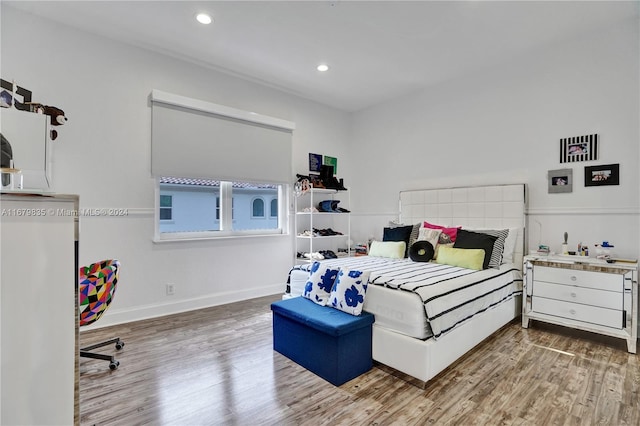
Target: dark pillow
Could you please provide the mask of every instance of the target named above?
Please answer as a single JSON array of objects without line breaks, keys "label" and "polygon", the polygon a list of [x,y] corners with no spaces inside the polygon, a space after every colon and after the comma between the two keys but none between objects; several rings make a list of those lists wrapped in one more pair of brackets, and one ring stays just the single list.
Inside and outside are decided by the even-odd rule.
[{"label": "dark pillow", "polygon": [[485,255],[483,263],[483,269],[487,269],[493,249],[494,244],[497,238],[496,236],[492,236],[487,234],[483,234],[459,229],[457,235],[453,248],[482,249],[485,251]]},{"label": "dark pillow", "polygon": [[497,238],[494,244],[489,263],[489,268],[499,268],[502,263],[503,253],[506,239],[509,233],[509,229],[495,230],[479,229],[469,230],[473,232],[494,236]]},{"label": "dark pillow", "polygon": [[386,226],[383,231],[383,241],[404,241],[406,244],[406,248],[404,257],[406,258],[408,255],[409,242],[413,228],[412,224],[407,226],[400,226],[391,228]]},{"label": "dark pillow", "polygon": [[409,256],[413,261],[418,262],[429,262],[433,258],[434,254],[434,248],[432,244],[428,241],[421,240],[416,242],[412,244],[409,250]]},{"label": "dark pillow", "polygon": [[[414,225],[413,224],[413,228],[411,234],[410,233],[409,246],[408,247],[417,241],[421,224],[419,223]],[[388,227],[390,228],[394,228],[408,226],[408,225],[396,223],[397,222],[390,221]]]}]

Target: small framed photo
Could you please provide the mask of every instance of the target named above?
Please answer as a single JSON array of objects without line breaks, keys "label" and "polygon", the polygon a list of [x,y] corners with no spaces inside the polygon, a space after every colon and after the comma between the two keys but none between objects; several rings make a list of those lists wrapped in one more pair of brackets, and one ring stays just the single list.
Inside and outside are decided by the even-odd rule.
[{"label": "small framed photo", "polygon": [[594,134],[590,135],[587,135],[560,139],[560,163],[566,163],[597,160],[598,158],[598,134]]},{"label": "small framed photo", "polygon": [[572,192],[573,180],[572,169],[561,169],[557,170],[548,170],[548,193],[568,193]]},{"label": "small framed photo", "polygon": [[331,166],[333,166],[333,173],[336,174],[337,174],[337,158],[324,155],[324,165]]},{"label": "small framed photo", "polygon": [[584,178],[586,187],[591,186],[619,185],[619,164],[610,164],[606,165],[590,166],[585,167]]},{"label": "small framed photo", "polygon": [[319,154],[309,153],[309,171],[312,172],[320,172],[321,167],[322,163],[322,155]]}]

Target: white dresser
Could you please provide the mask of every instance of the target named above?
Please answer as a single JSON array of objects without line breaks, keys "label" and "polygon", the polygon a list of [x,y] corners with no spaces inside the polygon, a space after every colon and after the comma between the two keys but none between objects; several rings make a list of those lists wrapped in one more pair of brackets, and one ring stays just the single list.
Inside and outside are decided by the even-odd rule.
[{"label": "white dresser", "polygon": [[603,260],[581,257],[557,256],[533,256],[524,257],[523,273],[524,271],[523,290],[525,297],[523,305],[522,326],[527,329],[532,319],[625,339],[629,352],[636,353],[638,330],[638,263],[607,263]]},{"label": "white dresser", "polygon": [[22,192],[0,194],[0,338],[0,425],[79,425],[78,386],[78,277],[77,255],[78,233],[78,196],[72,195],[42,194]]}]

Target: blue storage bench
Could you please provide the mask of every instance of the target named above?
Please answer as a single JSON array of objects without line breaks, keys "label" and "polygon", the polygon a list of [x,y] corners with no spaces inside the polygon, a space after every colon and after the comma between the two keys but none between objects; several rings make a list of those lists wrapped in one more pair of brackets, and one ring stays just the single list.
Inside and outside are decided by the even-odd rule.
[{"label": "blue storage bench", "polygon": [[354,316],[333,308],[319,305],[303,297],[295,297],[272,303],[271,308],[273,312],[273,345],[275,350],[333,384],[338,386],[372,369],[372,326],[375,316],[365,311],[359,316]]}]

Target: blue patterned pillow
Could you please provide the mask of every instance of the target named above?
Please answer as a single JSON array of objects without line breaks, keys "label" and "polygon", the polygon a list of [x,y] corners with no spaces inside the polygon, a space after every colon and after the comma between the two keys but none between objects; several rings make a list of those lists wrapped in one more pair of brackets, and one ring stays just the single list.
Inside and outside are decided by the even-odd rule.
[{"label": "blue patterned pillow", "polygon": [[331,291],[330,297],[327,305],[343,311],[350,314],[357,316],[361,314],[363,306],[370,273],[361,271],[341,269]]},{"label": "blue patterned pillow", "polygon": [[324,306],[327,304],[332,288],[338,274],[339,268],[331,269],[330,267],[324,266],[319,262],[315,261],[312,265],[309,278],[305,285],[304,291],[302,296],[311,300],[319,305]]}]

